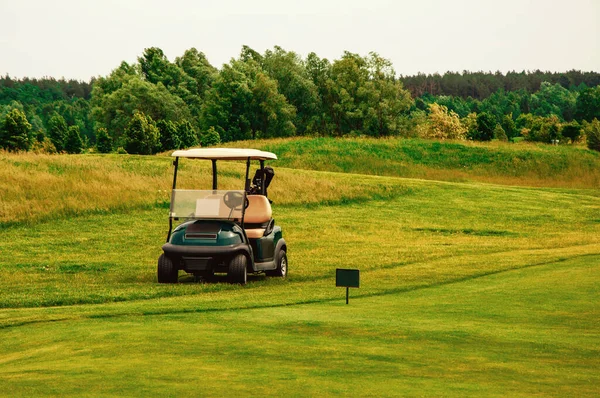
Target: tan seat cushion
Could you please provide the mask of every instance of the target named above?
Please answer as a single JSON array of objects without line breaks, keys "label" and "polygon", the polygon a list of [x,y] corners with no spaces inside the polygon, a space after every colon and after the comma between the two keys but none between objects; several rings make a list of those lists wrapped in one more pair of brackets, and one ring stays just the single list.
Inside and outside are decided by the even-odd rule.
[{"label": "tan seat cushion", "polygon": [[259,228],[255,229],[245,229],[246,234],[249,239],[258,239],[264,236],[265,229]]},{"label": "tan seat cushion", "polygon": [[272,211],[271,206],[268,200],[265,196],[259,195],[248,195],[247,198],[249,203],[247,208],[245,211],[244,222],[253,224],[262,223],[266,222],[270,220],[272,216]]},{"label": "tan seat cushion", "polygon": [[[272,216],[272,211],[270,203],[266,197],[262,195],[249,195],[247,196],[249,204],[245,211],[244,222],[251,224],[262,224],[271,220]],[[249,239],[258,239],[264,236],[265,228],[253,228],[251,229],[245,229],[246,234]]]}]

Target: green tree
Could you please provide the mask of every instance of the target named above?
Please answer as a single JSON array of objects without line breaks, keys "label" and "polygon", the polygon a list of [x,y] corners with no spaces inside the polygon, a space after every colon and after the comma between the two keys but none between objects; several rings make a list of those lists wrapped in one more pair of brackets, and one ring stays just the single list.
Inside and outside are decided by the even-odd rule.
[{"label": "green tree", "polygon": [[155,149],[160,146],[159,137],[160,133],[153,121],[152,118],[140,112],[135,112],[125,130],[125,150],[131,154],[152,154]]},{"label": "green tree", "polygon": [[202,136],[201,143],[203,147],[214,146],[220,144],[221,142],[219,134],[213,127],[210,127],[206,133]]},{"label": "green tree", "polygon": [[386,60],[375,53],[370,53],[368,57],[363,57],[346,51],[341,59],[334,62],[331,68],[330,77],[327,88],[331,103],[330,111],[332,121],[335,125],[335,129],[339,135],[352,134],[367,134],[373,136],[384,136],[396,134],[400,131],[400,119],[403,114],[407,114],[413,104],[409,92],[403,89],[402,84],[396,77],[390,61]]},{"label": "green tree", "polygon": [[186,120],[187,121],[182,121],[176,124],[177,137],[179,138],[180,142],[180,148],[189,148],[194,146],[198,146],[199,143],[197,134],[190,122]]},{"label": "green tree", "polygon": [[319,106],[319,98],[317,88],[311,79],[306,68],[303,63],[302,59],[294,52],[288,52],[277,46],[272,50],[267,50],[261,60],[261,65],[270,77],[277,81],[277,85],[278,90],[296,110],[296,115],[293,122],[297,129],[298,134],[302,134],[314,131],[317,123],[316,119]]},{"label": "green tree", "polygon": [[563,124],[561,134],[564,138],[569,139],[572,144],[578,141],[581,135],[581,125],[576,121],[571,121],[573,122]]},{"label": "green tree", "polygon": [[18,109],[13,109],[6,115],[2,124],[0,127],[0,147],[10,150],[21,150],[28,151],[32,143],[31,130],[32,126],[27,119],[24,112]]},{"label": "green tree", "polygon": [[584,131],[586,135],[586,139],[588,148],[592,150],[599,151],[600,153],[600,121],[595,118],[590,122],[584,121],[582,126]]},{"label": "green tree", "polygon": [[[212,66],[207,59],[204,53],[197,51],[194,47],[184,52],[183,56],[176,58],[175,64],[185,72],[195,83],[195,87],[188,87],[188,91],[195,94],[202,100],[205,98],[207,92],[210,88],[218,73],[217,69]],[[186,80],[187,85],[190,81]]]},{"label": "green tree", "polygon": [[513,141],[514,137],[518,136],[518,132],[517,127],[513,119],[513,117],[512,113],[503,116],[501,125],[509,141]]},{"label": "green tree", "polygon": [[550,143],[554,140],[560,139],[561,120],[555,114],[548,117],[543,117],[530,114],[521,114],[516,123],[523,126],[522,133],[523,137],[528,141]]},{"label": "green tree", "polygon": [[331,63],[326,59],[320,59],[314,52],[310,52],[307,57],[304,64],[309,77],[312,81],[317,90],[318,96],[317,108],[310,129],[323,135],[329,135],[333,133],[336,127],[332,119],[334,99],[333,94],[333,90],[334,83],[331,79]]},{"label": "green tree", "polygon": [[95,86],[92,93],[92,99],[94,106],[92,111],[98,127],[103,127],[110,131],[117,146],[122,146],[124,131],[136,112],[140,112],[155,120],[169,120],[175,122],[182,120],[191,120],[190,110],[182,99],[168,91],[162,83],[154,84],[144,80],[137,75],[127,75],[122,76],[118,75],[113,78],[122,80],[120,87],[108,94]]},{"label": "green tree", "polygon": [[161,150],[165,151],[173,149],[179,149],[183,147],[176,126],[173,122],[164,120],[160,120],[156,123],[160,133],[160,140]]},{"label": "green tree", "polygon": [[446,139],[465,139],[465,135],[467,131],[466,127],[462,125],[460,119],[456,113],[452,111],[448,111],[448,108],[442,105],[435,103],[429,104],[428,122],[426,128],[422,130],[422,135],[427,138]]},{"label": "green tree", "polygon": [[[186,105],[191,114],[197,118],[200,113],[203,96],[206,88],[198,85],[198,81],[193,78],[177,63],[171,63],[160,48],[154,47],[144,49],[144,54],[138,58],[142,75],[147,81],[156,85],[162,85],[172,94],[180,98]],[[191,63],[206,63],[203,65],[208,72],[210,64],[194,49],[186,51],[181,62],[187,66]]]},{"label": "green tree", "polygon": [[555,85],[548,82],[542,82],[539,90],[531,96],[531,105],[532,113],[541,116],[545,116],[556,115],[563,120],[569,121],[573,119],[575,113],[576,103],[576,94],[571,92],[557,83]]},{"label": "green tree", "polygon": [[[400,130],[399,121],[401,116],[408,113],[413,104],[409,91],[403,89],[402,82],[396,79],[396,74],[390,61],[381,57],[372,51],[366,59],[366,65],[368,72],[368,80],[365,84],[365,100],[358,106],[365,118],[364,123],[364,132],[371,136],[385,136],[398,134]],[[463,134],[453,130],[450,135],[456,139]],[[456,112],[452,112],[451,116],[460,125]]]},{"label": "green tree", "polygon": [[338,135],[343,135],[363,132],[365,116],[360,103],[366,101],[368,93],[364,86],[368,80],[369,74],[366,60],[357,54],[345,52],[341,59],[334,61],[331,71],[331,79],[332,83],[330,89],[333,101],[331,112],[331,118],[336,127],[336,131]]},{"label": "green tree", "polygon": [[104,128],[98,128],[96,132],[96,147],[99,153],[108,153],[112,152],[112,139],[109,135],[107,130]]},{"label": "green tree", "polygon": [[508,137],[505,131],[500,124],[497,124],[494,130],[494,137],[500,141],[504,141],[504,142],[508,141]]},{"label": "green tree", "polygon": [[483,141],[490,141],[494,136],[494,131],[496,124],[496,118],[490,114],[485,112],[482,112],[477,115],[477,129],[475,135],[471,137],[476,140]]},{"label": "green tree", "polygon": [[465,117],[461,118],[461,123],[466,129],[466,137],[469,139],[474,139],[477,135],[478,134],[477,129],[477,115],[475,112],[471,112]]},{"label": "green tree", "polygon": [[77,154],[82,152],[83,148],[83,142],[81,137],[80,132],[79,126],[70,126],[68,129],[66,138],[64,144],[64,149],[70,154]]},{"label": "green tree", "polygon": [[68,128],[65,119],[59,114],[55,113],[48,121],[48,126],[47,130],[48,136],[56,148],[59,153],[65,149],[65,141],[67,137]]},{"label": "green tree", "polygon": [[580,92],[576,102],[576,107],[575,116],[578,121],[584,120],[590,122],[595,118],[600,119],[600,86],[596,86],[595,88],[586,88]]},{"label": "green tree", "polygon": [[266,74],[255,60],[250,57],[247,61],[239,60],[233,60],[228,64],[224,65],[207,96],[203,108],[203,117],[204,131],[208,131],[211,126],[217,131],[224,142],[261,137],[273,137],[290,136],[295,134],[295,127],[292,122],[295,116],[295,110],[277,90],[277,83]]}]

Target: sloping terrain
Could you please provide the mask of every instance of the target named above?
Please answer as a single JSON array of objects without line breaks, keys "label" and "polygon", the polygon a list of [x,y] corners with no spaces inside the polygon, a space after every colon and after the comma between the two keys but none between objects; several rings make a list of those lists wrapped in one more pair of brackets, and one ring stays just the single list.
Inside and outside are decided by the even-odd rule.
[{"label": "sloping terrain", "polygon": [[[281,159],[270,193],[274,202],[274,215],[289,245],[290,276],[286,281],[255,275],[245,287],[219,282],[197,283],[182,274],[178,285],[166,286],[156,284],[156,261],[166,234],[170,162],[167,157],[1,155],[2,166],[31,179],[6,185],[1,204],[4,225],[0,234],[0,386],[14,395],[234,395],[490,396],[499,395],[598,396],[599,329],[600,192],[596,189],[514,187],[473,181],[439,181],[359,174],[360,165],[343,173],[315,170],[311,164],[289,166],[291,155],[279,154]],[[346,306],[344,289],[335,288],[335,268],[360,268],[361,288],[351,290],[350,305]],[[193,162],[182,170],[181,183],[200,187],[209,177],[209,167]],[[223,184],[233,188],[242,168],[227,165]]]}]

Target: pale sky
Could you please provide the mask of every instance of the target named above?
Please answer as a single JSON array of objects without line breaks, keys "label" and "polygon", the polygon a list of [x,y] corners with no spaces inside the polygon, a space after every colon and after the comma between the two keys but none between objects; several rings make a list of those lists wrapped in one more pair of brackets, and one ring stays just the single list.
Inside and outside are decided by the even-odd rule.
[{"label": "pale sky", "polygon": [[205,53],[209,61],[218,68],[238,56],[244,44],[260,52],[277,45],[304,57],[311,51],[331,61],[340,58],[344,50],[366,55],[372,50],[391,60],[397,73],[406,75],[452,71],[487,71],[534,70],[565,71],[569,70],[600,71],[600,0],[543,1],[539,0],[417,0],[413,1],[363,0],[306,0],[299,2],[276,0],[222,0],[218,1],[186,0],[157,1],[153,0],[0,0],[0,75],[9,74],[13,77],[62,77],[88,81],[91,76],[106,76],[123,61],[134,63],[146,47],[160,47],[171,61],[192,46]]}]

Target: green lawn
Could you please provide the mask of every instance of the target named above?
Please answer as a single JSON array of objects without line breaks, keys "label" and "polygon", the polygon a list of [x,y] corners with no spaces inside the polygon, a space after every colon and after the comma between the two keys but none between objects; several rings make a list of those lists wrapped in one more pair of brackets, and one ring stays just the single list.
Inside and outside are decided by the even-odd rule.
[{"label": "green lawn", "polygon": [[[82,396],[113,395],[221,396],[226,395],[317,396],[330,395],[375,396],[599,396],[600,355],[600,190],[524,188],[469,182],[458,183],[286,169],[280,168],[273,188],[274,216],[283,229],[289,248],[290,274],[287,280],[254,276],[246,287],[219,282],[198,284],[181,273],[179,285],[156,284],[156,262],[167,231],[167,210],[159,199],[113,211],[82,211],[75,217],[45,215],[35,222],[9,224],[0,230],[0,396]],[[334,275],[337,267],[361,269],[361,288],[351,290],[350,305],[345,305],[345,290],[335,287]],[[322,184],[316,198],[310,195],[311,184]]]},{"label": "green lawn", "polygon": [[[202,303],[184,302],[191,312],[164,311],[159,315],[137,313],[108,315],[101,317],[83,316],[63,321],[33,323],[2,330],[0,369],[1,390],[17,395],[113,395],[210,396],[237,395],[320,396],[325,395],[402,396],[597,396],[600,392],[600,349],[598,272],[599,255],[556,262],[398,293],[392,292],[351,298],[350,305],[345,306],[342,289],[336,290],[329,301],[250,309],[204,310]],[[242,295],[246,305],[265,305],[257,291],[253,296]],[[160,306],[160,301],[150,300],[142,306],[149,310]],[[69,308],[71,314],[79,313],[80,308]],[[256,286],[245,290],[262,290]]]}]

